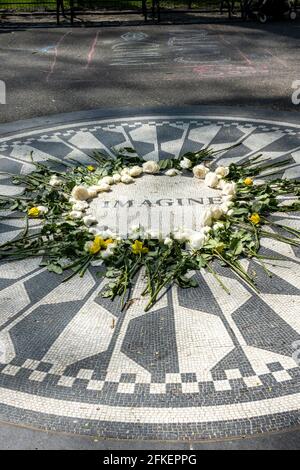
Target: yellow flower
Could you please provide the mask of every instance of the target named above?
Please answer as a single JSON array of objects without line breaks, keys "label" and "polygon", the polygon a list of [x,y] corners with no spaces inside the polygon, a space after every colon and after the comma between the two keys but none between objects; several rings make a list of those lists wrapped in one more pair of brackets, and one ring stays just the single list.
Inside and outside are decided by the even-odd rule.
[{"label": "yellow flower", "polygon": [[103,246],[107,247],[115,241],[112,239],[108,239],[104,241],[103,242]]},{"label": "yellow flower", "polygon": [[40,215],[40,211],[38,207],[33,207],[29,209],[28,210],[27,212],[29,217],[38,217]]},{"label": "yellow flower", "polygon": [[133,245],[132,243],[132,252],[137,255],[138,254],[146,253],[150,250],[146,247],[145,248],[143,242],[136,240],[135,241]]},{"label": "yellow flower", "polygon": [[254,224],[259,224],[260,220],[260,217],[258,213],[253,213],[249,218],[250,221]]},{"label": "yellow flower", "polygon": [[103,245],[103,240],[100,236],[96,236],[90,246],[89,249],[90,254],[97,254],[101,249]]},{"label": "yellow flower", "polygon": [[100,236],[95,236],[94,240],[91,242],[87,242],[87,246],[86,249],[87,249],[89,253],[93,255],[98,253],[102,248],[105,249],[112,243],[115,241],[113,239],[109,239],[105,240]]},{"label": "yellow flower", "polygon": [[95,171],[95,167],[92,165],[88,165],[87,168],[88,171],[93,172]]},{"label": "yellow flower", "polygon": [[253,184],[253,180],[249,177],[248,177],[244,179],[244,184],[248,186],[254,185]]}]

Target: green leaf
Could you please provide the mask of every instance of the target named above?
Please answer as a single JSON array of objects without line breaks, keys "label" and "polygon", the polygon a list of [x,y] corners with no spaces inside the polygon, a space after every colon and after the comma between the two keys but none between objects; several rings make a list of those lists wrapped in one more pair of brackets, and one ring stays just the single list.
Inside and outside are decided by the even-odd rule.
[{"label": "green leaf", "polygon": [[63,271],[62,267],[56,264],[55,264],[52,263],[47,265],[47,269],[49,272],[53,272],[57,274],[62,274],[63,272]]}]

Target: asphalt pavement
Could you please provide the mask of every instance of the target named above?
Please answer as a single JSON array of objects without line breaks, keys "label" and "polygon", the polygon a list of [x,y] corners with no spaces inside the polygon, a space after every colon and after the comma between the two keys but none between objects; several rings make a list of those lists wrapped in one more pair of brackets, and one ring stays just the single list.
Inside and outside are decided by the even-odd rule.
[{"label": "asphalt pavement", "polygon": [[300,79],[300,22],[279,21],[263,25],[256,23],[167,25],[153,25],[110,27],[70,28],[0,29],[0,59],[1,63],[0,78],[6,85],[6,105],[0,105],[0,122],[8,122],[40,116],[99,108],[164,106],[205,105],[255,106],[256,108],[298,111],[300,107],[292,103],[293,84]]}]

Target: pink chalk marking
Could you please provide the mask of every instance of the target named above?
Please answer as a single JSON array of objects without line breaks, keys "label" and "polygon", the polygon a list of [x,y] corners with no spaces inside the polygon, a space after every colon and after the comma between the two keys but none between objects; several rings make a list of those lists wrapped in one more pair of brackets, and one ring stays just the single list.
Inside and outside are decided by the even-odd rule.
[{"label": "pink chalk marking", "polygon": [[240,48],[231,43],[232,42],[227,39],[225,39],[223,35],[219,33],[220,34],[218,34],[221,39],[225,44],[229,45],[238,52],[241,57],[245,60],[248,65],[252,66],[252,63],[248,56],[240,50]]},{"label": "pink chalk marking", "polygon": [[[202,64],[193,67],[192,70],[195,74],[189,74],[189,79],[205,79],[209,78],[220,79],[228,79],[236,77],[244,77],[256,75],[261,75],[268,74],[269,70],[266,65],[262,65],[258,68],[253,66],[245,65],[223,64]],[[174,80],[174,77],[164,77],[163,80]]]},{"label": "pink chalk marking", "polygon": [[97,32],[93,41],[90,48],[87,58],[87,63],[85,67],[85,69],[88,69],[92,61],[94,56],[95,50],[97,44],[99,33],[100,32]]},{"label": "pink chalk marking", "polygon": [[198,66],[193,68],[193,72],[201,77],[206,78],[212,77],[216,79],[221,78],[243,77],[248,76],[260,74],[265,74],[269,72],[268,68],[264,65],[259,68],[253,66],[245,65],[239,65],[230,64],[226,65],[220,65],[202,66]]},{"label": "pink chalk marking", "polygon": [[47,83],[53,73],[57,62],[58,54],[59,47],[63,41],[65,37],[71,33],[71,31],[69,31],[64,34],[63,35],[57,43],[54,48],[54,57],[50,67],[50,70],[46,78]]},{"label": "pink chalk marking", "polygon": [[285,68],[289,68],[288,67],[287,63],[275,55],[269,50],[266,50],[266,52],[270,54],[272,57],[274,59],[279,63],[285,67]]}]

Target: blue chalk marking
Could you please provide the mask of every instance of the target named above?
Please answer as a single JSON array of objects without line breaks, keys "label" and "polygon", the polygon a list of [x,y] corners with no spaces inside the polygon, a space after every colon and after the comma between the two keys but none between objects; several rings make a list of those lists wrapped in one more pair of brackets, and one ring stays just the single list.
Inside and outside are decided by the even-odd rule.
[{"label": "blue chalk marking", "polygon": [[55,50],[55,45],[50,45],[52,46],[48,46],[38,50],[38,52],[44,53],[48,53],[52,51],[54,48]]}]

